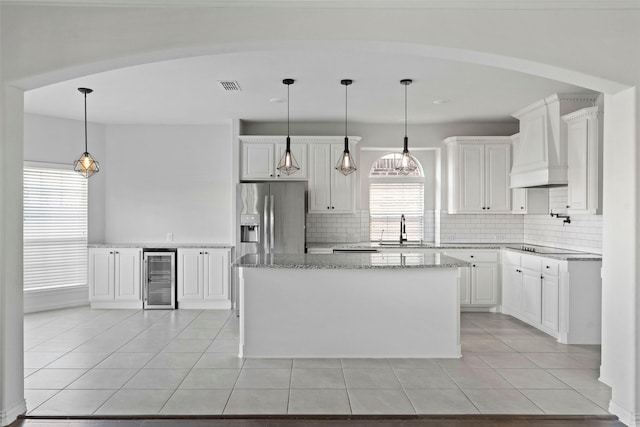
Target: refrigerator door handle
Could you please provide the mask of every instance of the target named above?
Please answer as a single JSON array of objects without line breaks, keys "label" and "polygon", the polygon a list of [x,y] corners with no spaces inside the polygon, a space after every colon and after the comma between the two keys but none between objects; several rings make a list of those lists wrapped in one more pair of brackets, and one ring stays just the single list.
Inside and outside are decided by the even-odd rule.
[{"label": "refrigerator door handle", "polygon": [[270,234],[271,232],[270,241],[270,252],[272,252],[274,248],[274,243],[275,237],[274,233],[275,223],[274,200],[274,196],[273,193],[270,197]]},{"label": "refrigerator door handle", "polygon": [[269,243],[268,217],[269,207],[269,196],[265,194],[264,205],[264,213],[262,222],[263,222],[264,237],[263,242],[264,250],[265,254],[270,252],[269,251],[270,246]]},{"label": "refrigerator door handle", "polygon": [[143,302],[144,306],[146,306],[148,293],[148,260],[146,254],[144,257],[144,261],[143,292]]}]

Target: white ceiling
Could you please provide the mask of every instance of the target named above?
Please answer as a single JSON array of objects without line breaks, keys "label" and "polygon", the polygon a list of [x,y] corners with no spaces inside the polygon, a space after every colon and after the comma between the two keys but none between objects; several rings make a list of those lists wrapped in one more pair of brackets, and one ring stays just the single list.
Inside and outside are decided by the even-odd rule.
[{"label": "white ceiling", "polygon": [[[83,77],[29,91],[25,96],[25,112],[81,120],[83,116],[83,98],[76,88],[85,86],[95,90],[87,97],[89,121],[103,123],[207,124],[233,118],[255,121],[286,121],[286,103],[272,103],[271,98],[286,98],[286,86],[282,84],[283,77],[297,80],[291,87],[290,113],[292,121],[343,121],[345,94],[341,79],[349,78],[355,81],[349,88],[349,121],[371,123],[398,123],[404,121],[404,87],[398,81],[409,77],[415,81],[408,88],[408,119],[410,124],[469,121],[509,121],[512,113],[532,102],[557,92],[589,92],[582,88],[521,73],[485,66],[405,54],[394,54],[347,49],[342,50],[317,48],[219,54],[140,65]],[[241,88],[241,92],[224,92],[218,84],[217,80],[236,80]],[[450,99],[445,105],[434,105],[433,100]]]}]

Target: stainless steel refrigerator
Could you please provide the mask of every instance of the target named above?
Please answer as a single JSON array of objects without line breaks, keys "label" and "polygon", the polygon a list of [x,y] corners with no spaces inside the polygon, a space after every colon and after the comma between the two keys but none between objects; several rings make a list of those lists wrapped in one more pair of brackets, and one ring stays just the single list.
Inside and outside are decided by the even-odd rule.
[{"label": "stainless steel refrigerator", "polygon": [[[236,254],[237,258],[249,253],[272,254],[289,254],[304,253],[306,244],[306,182],[261,182],[259,183],[241,183],[237,185],[236,202],[236,223],[237,229]],[[234,273],[233,301],[237,310],[237,281]]]}]

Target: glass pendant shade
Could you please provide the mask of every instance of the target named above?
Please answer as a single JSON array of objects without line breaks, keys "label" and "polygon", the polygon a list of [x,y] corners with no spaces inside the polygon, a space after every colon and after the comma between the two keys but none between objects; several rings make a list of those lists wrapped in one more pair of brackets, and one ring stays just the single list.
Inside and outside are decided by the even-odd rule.
[{"label": "glass pendant shade", "polygon": [[335,168],[337,170],[341,173],[346,176],[356,171],[357,169],[353,158],[350,154],[348,147],[348,139],[349,138],[345,137],[345,148],[336,165]]},{"label": "glass pendant shade", "polygon": [[99,163],[92,157],[90,153],[84,152],[81,156],[74,161],[74,170],[82,175],[86,178],[88,178],[99,171]]},{"label": "glass pendant shade", "polygon": [[345,86],[345,139],[344,150],[337,163],[335,169],[341,173],[346,176],[356,171],[357,169],[353,157],[350,155],[347,128],[347,111],[348,103],[347,90],[348,86],[352,84],[353,80],[348,79],[341,80],[341,84]]},{"label": "glass pendant shade", "polygon": [[405,137],[405,147],[400,157],[397,161],[395,167],[397,172],[403,175],[408,175],[414,172],[418,168],[416,159],[411,154],[408,149],[408,139],[409,138]]},{"label": "glass pendant shade", "polygon": [[296,173],[300,169],[299,165],[291,152],[290,147],[290,137],[287,137],[286,149],[283,155],[278,164],[277,169],[282,173],[289,175]]},{"label": "glass pendant shade", "polygon": [[87,104],[86,100],[87,94],[92,93],[94,90],[87,88],[78,88],[79,91],[84,94],[84,114],[85,146],[85,150],[80,157],[77,158],[74,162],[74,170],[82,175],[87,179],[99,171],[99,162],[88,152],[87,145]]},{"label": "glass pendant shade", "polygon": [[285,151],[277,166],[277,170],[286,175],[291,175],[295,173],[300,170],[299,164],[295,159],[291,151],[290,146],[291,145],[289,128],[290,124],[289,115],[289,89],[290,85],[294,83],[295,80],[291,79],[284,79],[283,84],[287,85],[287,131],[286,146]]}]

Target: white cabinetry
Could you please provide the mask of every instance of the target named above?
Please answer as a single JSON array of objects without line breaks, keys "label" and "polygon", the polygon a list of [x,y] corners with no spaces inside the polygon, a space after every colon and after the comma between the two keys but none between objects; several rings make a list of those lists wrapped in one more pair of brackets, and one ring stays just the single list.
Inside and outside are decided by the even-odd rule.
[{"label": "white cabinetry", "polygon": [[601,282],[600,275],[601,261],[580,260],[576,261],[556,260],[536,255],[522,254],[507,250],[502,250],[502,312],[513,316],[558,339],[559,342],[567,344],[599,344],[601,339],[600,331],[601,319]]},{"label": "white cabinetry", "polygon": [[468,250],[453,250],[444,252],[446,255],[472,263],[468,268],[461,268],[460,285],[460,299],[461,307],[467,309],[492,307],[498,305],[498,287],[499,283],[498,274],[498,253],[494,251]]},{"label": "white cabinetry", "polygon": [[[308,208],[310,213],[351,213],[355,211],[355,192],[356,172],[346,176],[336,170],[335,167],[344,149],[344,143],[326,141],[319,143],[314,143],[309,145],[310,153],[309,158],[310,170],[308,192]],[[350,137],[350,141],[358,142],[359,138]]]},{"label": "white cabinetry", "polygon": [[226,309],[231,308],[230,291],[230,250],[214,248],[179,248],[178,253],[177,274],[177,292],[178,308],[211,309]]},{"label": "white cabinetry", "polygon": [[142,308],[141,287],[141,258],[142,250],[138,248],[89,248],[89,298],[92,308]]},{"label": "white cabinetry", "polygon": [[512,214],[549,214],[549,192],[547,188],[515,188],[511,190],[512,192]]},{"label": "white cabinetry", "polygon": [[509,181],[509,173],[511,166],[511,137],[451,137],[443,140],[447,147],[448,169],[448,213],[511,213],[511,197]]},{"label": "white cabinetry", "polygon": [[568,165],[568,192],[567,211],[573,213],[601,214],[602,164],[601,142],[602,138],[598,106],[580,110],[562,117],[568,127],[567,133]]},{"label": "white cabinetry", "polygon": [[591,94],[555,94],[517,111],[512,115],[520,121],[520,139],[519,148],[514,150],[513,166],[511,172],[511,188],[517,188],[548,185],[558,185],[567,184],[567,127],[561,116],[582,108],[593,106],[597,99],[597,95]]},{"label": "white cabinetry", "polygon": [[307,143],[296,141],[296,137],[291,137],[291,151],[300,168],[298,171],[290,175],[282,174],[277,170],[277,166],[286,148],[285,137],[278,136],[274,137],[250,136],[242,136],[240,139],[242,148],[241,161],[241,180],[305,180],[308,178],[307,155]]}]

